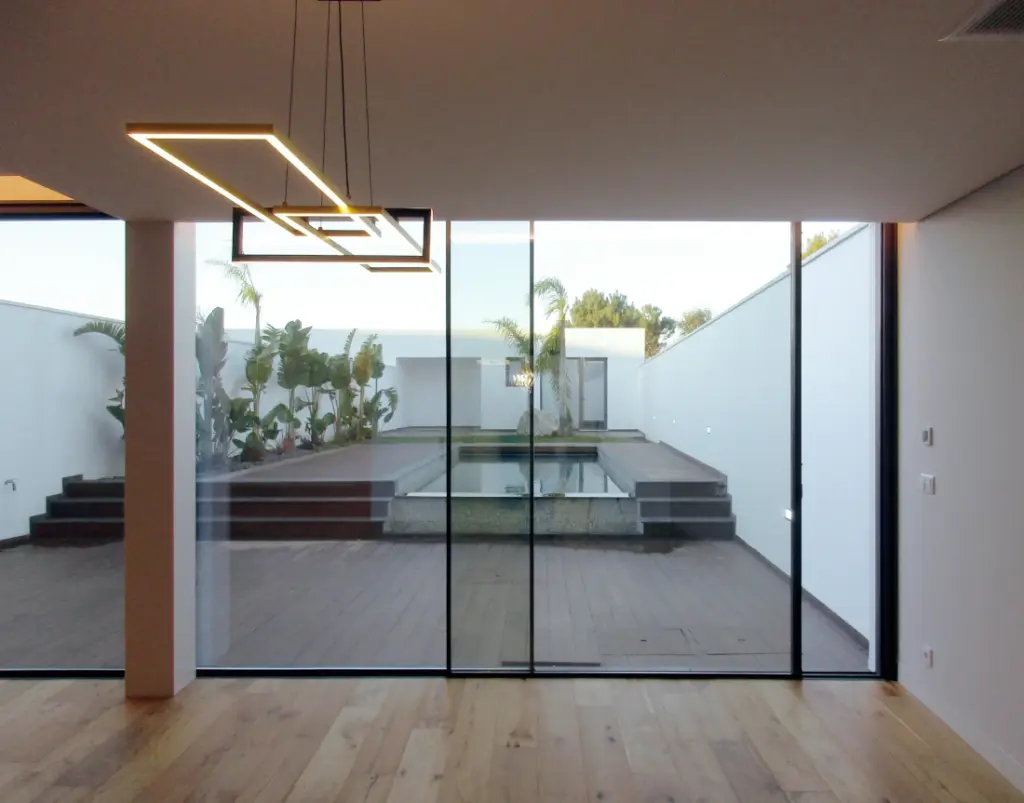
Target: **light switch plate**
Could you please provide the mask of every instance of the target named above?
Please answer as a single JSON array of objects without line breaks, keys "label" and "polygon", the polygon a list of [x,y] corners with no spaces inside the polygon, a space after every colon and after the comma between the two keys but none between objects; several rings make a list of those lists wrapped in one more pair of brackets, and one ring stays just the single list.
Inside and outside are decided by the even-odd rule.
[{"label": "light switch plate", "polygon": [[934,431],[932,427],[928,427],[922,430],[922,443],[926,446],[933,446],[934,442]]},{"label": "light switch plate", "polygon": [[933,495],[936,493],[935,476],[928,474],[921,474],[921,486],[922,492],[926,495]]}]

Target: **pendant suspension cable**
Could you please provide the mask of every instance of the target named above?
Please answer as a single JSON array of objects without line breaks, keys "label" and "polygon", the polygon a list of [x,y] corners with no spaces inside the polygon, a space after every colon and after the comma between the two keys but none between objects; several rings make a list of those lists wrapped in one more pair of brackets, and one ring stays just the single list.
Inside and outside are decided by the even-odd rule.
[{"label": "pendant suspension cable", "polygon": [[369,97],[368,92],[368,70],[367,47],[365,15],[365,2],[360,2],[360,7],[362,31],[362,42],[365,108],[367,149],[369,195],[370,205],[374,205],[373,175],[372,170],[371,130]]},{"label": "pendant suspension cable", "polygon": [[[288,117],[287,130],[288,138],[291,139],[292,131],[296,66],[297,40],[298,12],[298,0],[295,0],[293,8],[293,31],[291,57],[290,82],[288,109]],[[284,202],[286,206],[288,202],[288,195],[290,171],[290,164],[286,162],[285,170],[284,191]]]},{"label": "pendant suspension cable", "polygon": [[347,124],[347,113],[345,67],[343,43],[342,9],[341,0],[336,0],[338,13],[337,17],[338,37],[339,69],[340,77],[342,122],[341,126],[343,142],[343,149],[346,195],[346,199],[351,199],[349,171]]},{"label": "pendant suspension cable", "polygon": [[[321,173],[326,175],[326,148],[327,126],[327,114],[330,58],[332,4],[327,3],[327,16],[325,44],[324,69],[323,109],[322,122],[322,140]],[[324,194],[321,189],[320,196],[320,206],[324,205]]]}]

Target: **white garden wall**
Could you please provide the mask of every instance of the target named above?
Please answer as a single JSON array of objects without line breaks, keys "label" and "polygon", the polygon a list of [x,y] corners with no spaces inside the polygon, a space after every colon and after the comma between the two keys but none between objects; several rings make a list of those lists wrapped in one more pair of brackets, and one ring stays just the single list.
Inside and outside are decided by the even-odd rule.
[{"label": "white garden wall", "polygon": [[[454,426],[514,430],[528,406],[528,391],[521,387],[505,386],[505,359],[514,356],[506,343],[492,330],[466,330],[452,333],[452,413]],[[399,395],[398,414],[384,429],[404,427],[444,427],[446,423],[447,383],[445,368],[445,335],[443,331],[387,331],[358,329],[351,351],[353,356],[367,335],[377,334],[387,369],[378,387],[395,387]],[[566,341],[568,357],[592,356],[608,358],[608,428],[613,429],[639,429],[641,404],[638,371],[643,362],[644,338],[643,329],[568,329]],[[228,363],[222,373],[226,389],[233,395],[242,395],[245,355],[252,343],[253,332],[242,330],[228,330],[230,345]],[[349,329],[313,329],[309,345],[331,354],[342,353]],[[273,382],[261,405],[264,411],[287,399],[286,394]]]},{"label": "white garden wall", "polygon": [[[872,642],[875,635],[875,494],[876,484],[877,226],[860,226],[807,260],[804,266],[803,343],[803,564],[805,588]],[[740,537],[783,571],[790,570],[790,526],[785,514],[790,505],[790,359],[791,289],[788,271],[648,362],[641,369],[643,429],[647,434],[726,473]]]},{"label": "white garden wall", "polygon": [[45,512],[46,496],[61,492],[61,477],[78,473],[93,478],[123,473],[123,446],[121,425],[104,409],[124,376],[123,360],[111,339],[98,335],[74,337],[73,331],[95,317],[0,301],[0,342],[5,343],[0,368],[0,418],[5,424],[0,460],[0,502],[0,540],[28,534],[30,516]]}]

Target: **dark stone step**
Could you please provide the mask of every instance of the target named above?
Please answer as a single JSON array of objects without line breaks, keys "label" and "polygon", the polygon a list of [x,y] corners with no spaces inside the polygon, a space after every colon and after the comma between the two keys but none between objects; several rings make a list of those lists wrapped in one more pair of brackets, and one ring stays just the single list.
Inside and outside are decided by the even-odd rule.
[{"label": "dark stone step", "polygon": [[638,500],[651,499],[685,498],[700,497],[719,497],[728,495],[726,480],[715,480],[674,481],[650,480],[639,481],[635,483],[634,495]]},{"label": "dark stone step", "polygon": [[98,497],[94,498],[60,495],[47,498],[47,512],[51,518],[60,519],[108,519],[123,518],[124,512],[124,501],[120,498],[111,498]]},{"label": "dark stone step", "polygon": [[124,526],[122,518],[89,518],[85,519],[67,518],[54,518],[44,515],[32,517],[30,521],[30,537],[33,541],[46,542],[93,541],[97,540],[112,541],[123,539]]},{"label": "dark stone step", "polygon": [[643,520],[643,535],[649,537],[665,537],[696,540],[726,540],[734,538],[736,534],[736,526],[735,517],[731,516],[726,518],[693,518],[685,520]]},{"label": "dark stone step", "polygon": [[198,540],[222,539],[233,540],[340,540],[382,537],[384,522],[358,518],[327,517],[323,518],[238,518],[204,519],[198,523]]},{"label": "dark stone step", "polygon": [[682,497],[659,499],[641,499],[639,505],[641,520],[654,519],[719,518],[729,517],[731,513],[731,497],[726,495],[718,497]]},{"label": "dark stone step", "polygon": [[79,477],[64,478],[62,485],[63,493],[66,497],[87,498],[124,499],[124,479],[110,479],[84,480]]},{"label": "dark stone step", "polygon": [[[202,540],[219,538],[234,539],[286,540],[343,539],[377,537],[383,534],[383,521],[373,521],[362,518],[329,517],[311,518],[208,518],[199,520],[197,524],[198,538]],[[124,533],[124,520],[119,518],[75,519],[38,516],[31,520],[31,539],[38,542],[70,542],[104,540],[122,540]]]},{"label": "dark stone step", "polygon": [[264,481],[250,480],[242,481],[204,480],[197,483],[197,499],[210,499],[241,498],[249,499],[260,498],[386,498],[393,497],[395,493],[395,482],[390,480],[372,481],[337,481],[331,480],[317,481],[313,480],[291,481]]},{"label": "dark stone step", "polygon": [[[315,498],[289,498],[198,500],[197,507],[200,516],[235,517],[247,518],[284,517],[296,518],[311,517],[315,518],[346,517],[382,520],[388,517],[390,498],[342,499],[323,499]],[[55,496],[48,499],[47,508],[50,517],[56,519],[83,519],[124,518],[124,503],[122,499]]]},{"label": "dark stone step", "polygon": [[341,499],[315,498],[232,498],[222,503],[215,500],[211,502],[199,501],[200,516],[205,505],[216,507],[218,517],[244,518],[353,518],[382,521],[388,517],[390,498],[355,498]]}]

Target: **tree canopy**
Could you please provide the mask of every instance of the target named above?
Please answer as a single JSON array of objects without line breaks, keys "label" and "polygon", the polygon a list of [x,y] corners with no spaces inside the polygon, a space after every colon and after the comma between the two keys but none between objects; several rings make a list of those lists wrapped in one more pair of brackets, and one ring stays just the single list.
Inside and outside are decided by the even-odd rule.
[{"label": "tree canopy", "polygon": [[648,304],[639,309],[621,292],[606,294],[592,287],[573,302],[570,308],[570,324],[575,327],[611,328],[628,327],[645,328],[645,357],[649,358],[656,354],[676,329],[676,321],[664,315],[661,309],[653,305]]},{"label": "tree canopy", "polygon": [[832,230],[827,232],[820,232],[812,236],[805,239],[804,248],[801,256],[805,259],[838,238],[841,233],[837,230]]},{"label": "tree canopy", "polygon": [[708,308],[694,308],[683,313],[680,322],[679,329],[680,335],[686,335],[699,328],[710,321],[713,316],[712,311]]}]

